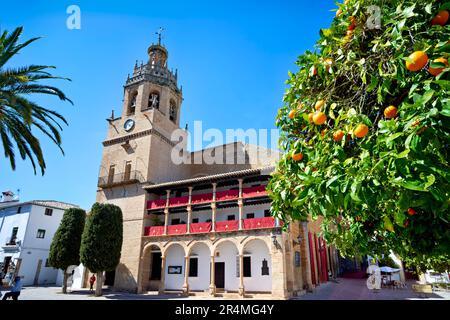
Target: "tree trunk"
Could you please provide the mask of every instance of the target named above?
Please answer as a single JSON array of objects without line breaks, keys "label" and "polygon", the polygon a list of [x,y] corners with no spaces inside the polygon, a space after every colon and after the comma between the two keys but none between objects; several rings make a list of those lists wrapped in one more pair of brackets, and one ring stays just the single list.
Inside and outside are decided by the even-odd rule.
[{"label": "tree trunk", "polygon": [[65,294],[67,294],[67,287],[68,273],[67,275],[66,270],[63,270],[63,281],[62,292]]},{"label": "tree trunk", "polygon": [[97,272],[96,287],[95,292],[95,296],[102,296],[103,277],[103,272]]}]

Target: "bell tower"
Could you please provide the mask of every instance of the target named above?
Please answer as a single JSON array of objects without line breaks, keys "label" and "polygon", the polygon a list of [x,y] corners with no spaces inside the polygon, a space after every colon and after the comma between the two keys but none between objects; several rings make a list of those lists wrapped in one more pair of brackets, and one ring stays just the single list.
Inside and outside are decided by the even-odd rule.
[{"label": "bell tower", "polygon": [[98,180],[96,201],[102,203],[111,203],[117,205],[122,209],[123,217],[123,243],[121,261],[116,270],[114,282],[114,288],[134,291],[138,291],[140,280],[138,276],[140,251],[143,232],[143,222],[146,212],[147,195],[142,186],[146,184],[158,183],[178,179],[184,174],[182,166],[173,164],[171,160],[171,151],[176,142],[171,142],[171,136],[174,131],[180,129],[179,125],[182,101],[182,91],[177,82],[178,74],[168,68],[168,51],[161,43],[161,32],[159,32],[158,43],[150,45],[147,52],[148,58],[147,62],[135,63],[132,74],[127,77],[124,87],[124,95],[122,113],[120,117],[115,117],[114,113],[107,120],[108,125],[107,136],[103,143],[103,151]]}]

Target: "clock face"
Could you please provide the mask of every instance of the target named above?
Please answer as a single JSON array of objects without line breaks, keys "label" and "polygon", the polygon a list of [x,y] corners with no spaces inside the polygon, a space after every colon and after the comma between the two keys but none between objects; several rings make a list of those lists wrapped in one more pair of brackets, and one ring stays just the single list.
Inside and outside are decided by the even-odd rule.
[{"label": "clock face", "polygon": [[124,126],[125,131],[129,131],[132,130],[135,124],[134,120],[130,119],[129,119],[125,121]]}]

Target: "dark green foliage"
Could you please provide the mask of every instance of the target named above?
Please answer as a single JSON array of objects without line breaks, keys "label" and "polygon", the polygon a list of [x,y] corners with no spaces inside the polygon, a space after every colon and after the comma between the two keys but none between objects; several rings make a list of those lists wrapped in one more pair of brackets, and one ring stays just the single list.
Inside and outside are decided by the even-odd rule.
[{"label": "dark green foliage", "polygon": [[82,237],[80,253],[81,261],[91,272],[111,271],[115,269],[120,260],[123,235],[122,212],[119,207],[111,204],[105,204],[95,203],[92,207],[91,211],[88,215],[84,231]]},{"label": "dark green foliage", "polygon": [[80,250],[81,238],[85,223],[86,213],[83,209],[77,208],[66,209],[60,225],[53,238],[49,254],[49,264],[55,268],[65,270],[71,265],[79,265],[80,261]]},{"label": "dark green foliage", "polygon": [[68,124],[62,115],[39,105],[26,98],[31,94],[42,94],[56,96],[61,100],[72,102],[62,91],[55,87],[47,84],[39,84],[42,80],[46,81],[54,79],[67,79],[53,76],[49,71],[54,66],[38,65],[32,65],[21,67],[5,67],[10,59],[31,43],[40,38],[33,38],[22,43],[17,43],[24,28],[20,27],[9,33],[5,31],[0,34],[0,138],[5,157],[9,159],[11,167],[15,171],[16,165],[14,148],[16,146],[22,159],[29,158],[36,174],[36,161],[43,175],[46,167],[40,143],[31,130],[36,129],[48,137],[59,147],[62,153],[60,132],[62,128],[59,121]]}]

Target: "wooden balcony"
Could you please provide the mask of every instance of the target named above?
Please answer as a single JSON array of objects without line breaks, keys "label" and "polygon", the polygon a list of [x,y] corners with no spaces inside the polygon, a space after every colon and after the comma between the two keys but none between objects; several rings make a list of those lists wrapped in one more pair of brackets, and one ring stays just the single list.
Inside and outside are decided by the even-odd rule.
[{"label": "wooden balcony", "polygon": [[[243,229],[240,231],[274,228],[276,227],[276,223],[274,217],[262,217],[264,218],[243,219]],[[239,231],[239,220],[229,220],[227,221],[217,221],[215,224],[215,232],[226,232]],[[190,233],[193,234],[209,233],[212,229],[212,222],[204,222],[202,223],[194,223],[190,224]],[[167,226],[167,235],[169,236],[182,235],[187,233],[187,224],[181,224],[179,225],[173,225]],[[144,236],[156,237],[157,236],[164,236],[164,226],[151,226],[145,228]]]},{"label": "wooden balcony", "polygon": [[140,171],[128,171],[130,172],[126,172],[107,176],[99,177],[98,182],[98,187],[101,188],[106,188],[129,184],[145,182],[144,181],[143,177]]}]

